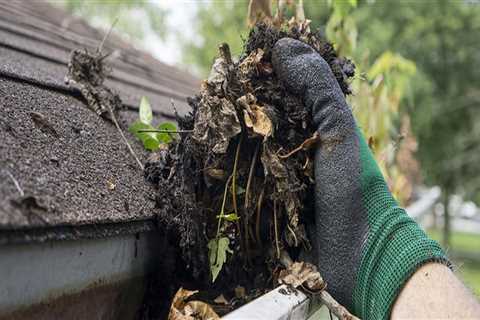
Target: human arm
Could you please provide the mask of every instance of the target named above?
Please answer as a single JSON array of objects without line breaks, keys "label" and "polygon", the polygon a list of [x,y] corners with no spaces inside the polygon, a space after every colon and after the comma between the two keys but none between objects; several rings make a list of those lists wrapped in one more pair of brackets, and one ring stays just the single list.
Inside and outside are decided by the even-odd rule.
[{"label": "human arm", "polygon": [[439,245],[428,237],[397,203],[391,194],[368,146],[355,120],[342,92],[327,63],[313,48],[297,40],[285,38],[276,42],[272,58],[275,71],[288,90],[302,98],[306,107],[311,111],[314,122],[317,126],[321,142],[317,148],[315,157],[316,201],[315,225],[311,234],[317,265],[328,284],[329,292],[340,302],[361,318],[374,319],[387,319],[398,296],[408,279],[422,266],[430,262],[435,262],[446,267],[449,263]]},{"label": "human arm", "polygon": [[398,296],[392,308],[391,317],[392,320],[405,319],[477,319],[480,317],[480,305],[474,297],[464,285],[450,269],[444,265],[436,263],[427,263],[419,268],[408,280]]}]

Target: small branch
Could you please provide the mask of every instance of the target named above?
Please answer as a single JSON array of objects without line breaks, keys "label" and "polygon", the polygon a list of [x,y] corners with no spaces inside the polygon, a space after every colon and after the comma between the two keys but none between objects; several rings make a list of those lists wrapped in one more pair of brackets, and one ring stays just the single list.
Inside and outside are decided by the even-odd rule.
[{"label": "small branch", "polygon": [[13,182],[16,188],[19,192],[22,198],[24,196],[24,192],[20,186],[19,182],[17,181],[13,175],[14,174],[11,174],[8,170],[4,170],[11,179]]},{"label": "small branch", "polygon": [[[238,209],[236,195],[236,176],[238,164],[239,155],[241,148],[243,137],[241,136],[237,145],[237,147],[235,155],[234,163],[232,175],[232,201],[235,215],[238,216]],[[248,243],[242,244],[242,236],[240,224],[237,219],[236,224],[237,228],[239,232],[241,243],[245,250],[245,246],[246,244],[247,260],[249,256],[248,247]],[[249,231],[245,229],[245,233],[244,238],[245,241],[245,237],[249,237],[248,236],[247,232]]]},{"label": "small branch", "polygon": [[244,223],[244,227],[246,235],[245,236],[246,240],[246,244],[248,247],[249,235],[248,229],[249,221],[249,216],[248,212],[249,204],[249,198],[252,180],[253,180],[253,175],[256,163],[256,161],[260,147],[260,143],[258,143],[255,150],[251,163],[249,171],[247,183],[245,193],[244,210],[245,214]]},{"label": "small branch", "polygon": [[103,39],[98,48],[98,52],[101,53],[103,49],[103,46],[107,38],[108,38],[117,22],[118,22],[118,17],[117,17],[112,24],[109,29],[107,33],[105,34]]},{"label": "small branch", "polygon": [[275,199],[273,205],[274,224],[275,241],[276,251],[276,255],[278,260],[280,257],[280,251],[278,234],[277,217],[277,213],[276,206],[277,208],[276,201]]},{"label": "small branch", "polygon": [[294,154],[302,150],[308,150],[309,148],[320,140],[319,137],[320,139],[318,132],[315,132],[312,137],[308,138],[304,141],[297,147],[291,151],[284,155],[278,155],[279,158],[284,159],[288,158]]},{"label": "small branch", "polygon": [[135,153],[133,149],[126,138],[122,130],[119,125],[115,115],[113,112],[113,111],[109,105],[109,109],[111,116],[113,122],[121,136],[128,149],[131,154],[135,159],[137,163],[142,171],[144,170],[144,166],[143,165]]},{"label": "small branch", "polygon": [[305,163],[302,168],[302,170],[306,170],[307,166],[309,165],[309,161],[310,161],[309,157],[306,157],[306,159]]},{"label": "small branch", "polygon": [[263,185],[262,190],[259,197],[257,205],[256,220],[256,227],[255,225],[256,231],[256,237],[257,243],[261,245],[260,230],[260,222],[261,212],[263,201],[265,189],[265,185]]},{"label": "small branch", "polygon": [[223,221],[225,204],[226,204],[226,200],[228,189],[228,187],[232,178],[232,174],[227,180],[225,186],[222,204],[220,214],[218,219],[217,228],[216,238],[218,238],[220,234],[220,232],[221,222]]},{"label": "small branch", "polygon": [[[340,320],[360,320],[359,318],[353,315],[344,307],[337,302],[326,290],[322,290],[319,292],[312,292],[303,286],[300,286],[317,298]],[[284,250],[282,250],[279,260],[285,268],[288,268],[293,262],[288,253]]]},{"label": "small branch", "polygon": [[142,130],[137,130],[138,133],[146,133],[150,132],[161,133],[190,133],[194,131],[192,130],[176,130],[158,129],[140,129]]},{"label": "small branch", "polygon": [[253,179],[253,175],[256,163],[256,161],[260,147],[260,143],[258,143],[255,150],[252,160],[249,172],[246,188],[245,193],[245,201],[244,205],[245,209],[247,209],[249,205],[249,199],[251,183]]},{"label": "small branch", "polygon": [[343,320],[360,320],[359,318],[353,315],[344,307],[337,302],[326,290],[322,290],[316,297],[318,297],[321,302],[328,308],[328,310],[332,312],[338,319]]},{"label": "small branch", "polygon": [[295,247],[299,246],[298,245],[298,240],[295,233],[290,226],[288,222],[286,223],[288,224],[286,224],[289,231],[292,235],[294,239],[295,243]]}]

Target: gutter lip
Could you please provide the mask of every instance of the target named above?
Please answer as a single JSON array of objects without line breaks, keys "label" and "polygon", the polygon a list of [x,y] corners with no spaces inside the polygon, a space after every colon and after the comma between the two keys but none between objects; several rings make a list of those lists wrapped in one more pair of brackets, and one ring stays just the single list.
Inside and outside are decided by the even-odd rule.
[{"label": "gutter lip", "polygon": [[84,239],[102,239],[122,235],[136,234],[159,230],[157,222],[153,219],[144,219],[146,220],[129,221],[125,222],[80,225],[62,225],[45,227],[25,228],[14,229],[0,228],[0,246],[16,244],[43,243],[49,241],[68,241]]},{"label": "gutter lip", "polygon": [[298,289],[291,291],[286,285],[282,285],[255,299],[243,306],[223,316],[222,319],[227,320],[261,320],[265,319],[276,320],[303,320],[308,318],[313,310],[313,305],[310,298]]}]

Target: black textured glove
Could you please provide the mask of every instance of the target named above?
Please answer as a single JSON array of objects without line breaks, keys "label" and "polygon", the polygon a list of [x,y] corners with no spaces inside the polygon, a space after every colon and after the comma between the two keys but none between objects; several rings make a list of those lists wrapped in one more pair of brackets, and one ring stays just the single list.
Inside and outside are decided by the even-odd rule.
[{"label": "black textured glove", "polygon": [[327,63],[313,48],[298,40],[283,38],[276,43],[273,53],[273,65],[277,75],[291,92],[303,98],[305,106],[311,110],[321,141],[315,156],[315,170],[316,186],[315,190],[316,208],[314,233],[311,235],[318,266],[328,285],[328,290],[337,300],[362,318],[371,319],[388,318],[391,307],[403,284],[420,265],[431,260],[446,261],[443,253],[437,243],[429,239],[413,220],[408,217],[403,209],[399,207],[389,191],[384,179],[362,135],[357,127],[352,113],[338,84]]}]

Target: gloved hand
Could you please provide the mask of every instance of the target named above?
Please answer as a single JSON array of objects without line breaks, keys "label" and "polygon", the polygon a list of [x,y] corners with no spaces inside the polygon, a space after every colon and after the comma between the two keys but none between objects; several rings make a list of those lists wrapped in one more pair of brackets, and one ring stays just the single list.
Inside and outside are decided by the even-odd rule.
[{"label": "gloved hand", "polygon": [[429,261],[437,261],[448,264],[444,254],[438,244],[429,238],[396,202],[389,191],[385,181],[356,123],[351,110],[327,62],[310,46],[294,39],[284,38],[276,43],[273,52],[273,67],[278,77],[292,93],[302,97],[306,107],[310,109],[321,140],[315,155],[316,202],[315,225],[311,238],[320,272],[327,282],[329,292],[352,312],[365,319],[387,319],[394,301],[405,282],[418,267]]}]

